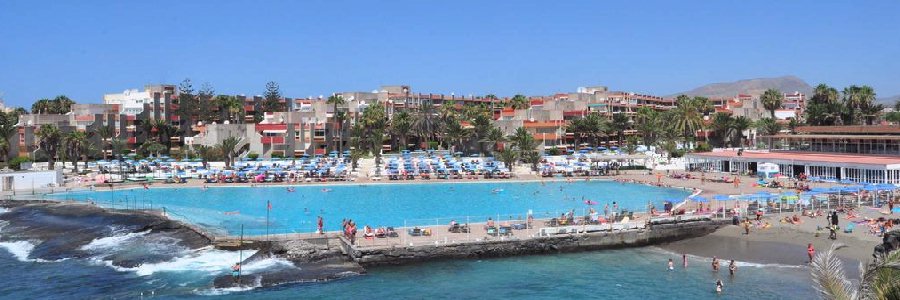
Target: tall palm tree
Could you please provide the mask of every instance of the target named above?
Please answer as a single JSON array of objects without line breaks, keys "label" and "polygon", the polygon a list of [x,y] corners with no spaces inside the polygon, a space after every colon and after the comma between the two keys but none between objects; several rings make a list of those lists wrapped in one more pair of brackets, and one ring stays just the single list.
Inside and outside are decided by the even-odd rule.
[{"label": "tall palm tree", "polygon": [[403,110],[394,114],[390,122],[390,131],[391,135],[397,139],[398,145],[399,150],[406,150],[408,143],[407,139],[413,128],[413,118],[407,111]]},{"label": "tall palm tree", "polygon": [[731,138],[734,134],[734,120],[730,114],[721,112],[716,114],[715,114],[710,127],[715,134],[715,138],[716,146],[730,146]]},{"label": "tall palm tree", "polygon": [[662,125],[659,121],[659,113],[655,110],[649,107],[645,106],[638,108],[635,118],[635,127],[641,135],[642,141],[645,145],[649,146],[655,144],[662,129]]},{"label": "tall palm tree", "polygon": [[774,110],[780,109],[782,105],[784,99],[784,95],[779,90],[775,89],[768,89],[760,96],[760,100],[763,105],[765,109],[769,111],[772,118],[775,118]]},{"label": "tall palm tree", "polygon": [[414,128],[421,140],[425,140],[426,148],[430,146],[428,144],[433,138],[437,126],[434,114],[434,105],[430,102],[424,102],[419,106],[418,113],[415,119],[415,123]]},{"label": "tall palm tree", "polygon": [[756,122],[756,127],[758,132],[765,135],[775,135],[779,133],[782,129],[781,124],[777,123],[773,118],[762,118]]},{"label": "tall palm tree", "polygon": [[749,129],[752,125],[752,121],[748,118],[744,116],[738,116],[732,120],[732,128],[734,132],[737,136],[738,146],[743,148],[744,142],[744,136],[743,132]]},{"label": "tall palm tree", "polygon": [[104,160],[108,158],[106,152],[110,140],[114,134],[113,128],[109,126],[101,126],[97,129],[97,133],[101,139],[101,145],[100,149],[103,154],[102,156]]},{"label": "tall palm tree", "polygon": [[241,113],[244,109],[243,104],[240,99],[234,96],[220,95],[216,97],[216,103],[226,112],[227,118],[232,123],[242,123],[243,117]]},{"label": "tall palm tree", "polygon": [[615,132],[617,136],[617,141],[620,146],[624,140],[624,135],[625,131],[629,129],[631,125],[631,122],[627,116],[623,113],[618,113],[613,115],[612,121],[610,122],[610,126]]},{"label": "tall palm tree", "polygon": [[520,153],[526,151],[532,151],[538,146],[533,135],[529,132],[523,127],[519,127],[510,138],[512,142],[514,147],[517,148]]},{"label": "tall palm tree", "polygon": [[11,144],[10,140],[17,131],[18,129],[17,122],[18,124],[18,115],[14,112],[7,113],[5,112],[0,112],[0,140],[5,143],[6,147],[5,151],[0,151],[0,157],[2,157],[4,161],[8,161],[8,156]]},{"label": "tall palm tree", "polygon": [[470,130],[463,127],[460,122],[451,117],[451,120],[448,120],[445,127],[445,132],[444,136],[447,141],[447,143],[453,151],[451,152],[461,151],[463,147],[463,141],[468,138],[473,134]]},{"label": "tall palm tree", "polygon": [[333,144],[331,149],[337,149],[340,153],[341,149],[341,146],[343,142],[342,137],[342,131],[343,123],[345,115],[340,113],[338,106],[343,106],[346,102],[341,95],[333,94],[327,98],[326,103],[333,105],[333,116],[334,124],[333,128],[338,132],[338,144],[335,148]]},{"label": "tall palm tree", "polygon": [[113,138],[110,142],[111,149],[112,151],[112,155],[113,157],[117,157],[123,154],[123,153],[126,148],[127,142],[125,139],[121,138]]},{"label": "tall palm tree", "polygon": [[491,120],[490,116],[485,111],[480,111],[473,114],[475,114],[471,119],[474,130],[473,134],[478,147],[479,154],[484,154],[485,152],[484,142],[483,141],[490,131],[492,127]]},{"label": "tall palm tree", "polygon": [[7,155],[10,149],[10,144],[7,139],[0,139],[0,152],[1,152],[8,167],[9,160],[7,159]]},{"label": "tall palm tree", "polygon": [[43,124],[39,129],[37,135],[39,139],[39,147],[48,155],[48,170],[55,170],[55,164],[58,151],[61,144],[62,134],[56,126],[51,124]]},{"label": "tall palm tree", "polygon": [[69,133],[64,136],[63,139],[66,155],[72,162],[74,167],[73,171],[78,174],[78,163],[88,142],[86,133],[82,132],[76,130]]},{"label": "tall palm tree", "polygon": [[586,131],[587,135],[593,139],[593,146],[598,146],[600,137],[603,136],[609,137],[610,128],[609,121],[604,117],[598,113],[594,112],[585,116],[584,120],[585,124],[583,129]]},{"label": "tall palm tree", "polygon": [[518,152],[511,149],[503,149],[495,152],[496,158],[501,161],[511,170],[512,170],[515,163],[518,158]]},{"label": "tall palm tree", "polygon": [[671,110],[672,124],[673,128],[686,140],[694,138],[696,132],[702,129],[703,123],[703,115],[696,101],[684,95],[681,95],[676,98],[676,106]]}]

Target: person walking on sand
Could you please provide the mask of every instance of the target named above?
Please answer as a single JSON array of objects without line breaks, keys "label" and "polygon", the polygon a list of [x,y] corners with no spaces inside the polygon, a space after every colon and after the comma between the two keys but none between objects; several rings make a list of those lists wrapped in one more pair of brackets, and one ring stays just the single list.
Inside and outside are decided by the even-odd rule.
[{"label": "person walking on sand", "polygon": [[809,243],[808,246],[807,250],[809,259],[809,263],[812,263],[812,261],[815,255],[815,249],[812,243]]}]

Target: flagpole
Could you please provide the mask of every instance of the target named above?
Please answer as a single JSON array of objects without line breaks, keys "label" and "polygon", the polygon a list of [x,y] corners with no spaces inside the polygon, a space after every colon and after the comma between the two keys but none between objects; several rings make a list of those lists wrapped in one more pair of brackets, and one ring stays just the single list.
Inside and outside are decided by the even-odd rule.
[{"label": "flagpole", "polygon": [[271,208],[271,204],[269,200],[267,200],[267,208],[266,227],[266,239],[268,243],[269,241],[269,217]]}]

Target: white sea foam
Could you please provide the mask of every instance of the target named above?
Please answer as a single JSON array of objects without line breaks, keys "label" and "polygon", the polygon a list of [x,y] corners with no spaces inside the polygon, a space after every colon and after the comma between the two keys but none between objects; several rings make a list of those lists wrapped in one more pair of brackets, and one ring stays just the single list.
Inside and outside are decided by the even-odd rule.
[{"label": "white sea foam", "polygon": [[112,249],[116,249],[136,238],[142,237],[150,232],[148,231],[123,233],[117,234],[112,236],[94,239],[94,240],[80,248],[82,250],[96,252],[106,251]]},{"label": "white sea foam", "polygon": [[36,261],[38,260],[29,259],[28,257],[32,250],[34,249],[35,245],[30,242],[26,241],[12,241],[10,242],[0,242],[0,247],[5,249],[14,256],[18,260],[23,262]]},{"label": "white sea foam", "polygon": [[[223,274],[229,270],[232,265],[240,260],[240,254],[236,251],[231,251],[217,250],[210,247],[206,247],[200,249],[186,252],[185,255],[181,256],[169,261],[157,263],[144,264],[134,268],[129,268],[113,267],[121,271],[132,271],[141,276],[146,276],[161,272],[204,272],[212,275]],[[244,257],[248,257],[256,252],[254,251],[244,251]]]},{"label": "white sea foam", "polygon": [[[804,265],[791,265],[772,263],[769,264],[765,263],[759,263],[747,262],[735,260],[737,266],[740,267],[765,268],[804,268]],[[665,249],[657,247],[651,247],[647,248],[663,254],[670,255],[681,256],[681,254]],[[708,257],[699,256],[691,254],[686,254],[690,261],[703,261],[708,262],[712,260],[712,258]],[[720,259],[721,264],[727,269],[728,260]]]},{"label": "white sea foam", "polygon": [[294,264],[287,260],[279,258],[269,258],[261,260],[254,261],[242,266],[241,271],[244,274],[253,274],[262,271],[266,271],[275,269],[288,268],[296,268]]},{"label": "white sea foam", "polygon": [[194,294],[205,296],[216,296],[225,295],[237,292],[249,291],[262,286],[261,281],[262,277],[256,277],[253,285],[235,287],[221,288],[214,288],[199,290],[194,290]]}]

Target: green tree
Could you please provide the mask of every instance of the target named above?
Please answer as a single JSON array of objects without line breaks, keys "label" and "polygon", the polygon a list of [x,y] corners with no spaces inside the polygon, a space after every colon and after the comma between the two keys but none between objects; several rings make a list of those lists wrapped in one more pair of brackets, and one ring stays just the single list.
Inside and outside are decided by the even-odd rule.
[{"label": "green tree", "polygon": [[221,109],[220,105],[218,105],[216,96],[215,95],[215,91],[211,84],[207,83],[203,83],[197,94],[197,99],[199,114],[199,119],[203,122],[207,124],[214,122],[220,117],[216,109]]},{"label": "green tree", "polygon": [[530,108],[530,101],[526,96],[519,94],[517,94],[512,97],[510,101],[510,104],[513,109],[526,109]]},{"label": "green tree", "polygon": [[390,122],[390,129],[389,131],[394,138],[398,141],[399,150],[406,150],[408,145],[408,135],[412,132],[413,126],[413,118],[407,111],[403,110],[398,112],[394,114]]},{"label": "green tree", "polygon": [[779,90],[775,89],[768,89],[760,96],[760,100],[763,105],[765,109],[769,111],[772,118],[775,119],[775,110],[780,109],[782,105],[784,99],[784,95]]},{"label": "green tree", "polygon": [[219,105],[220,109],[224,110],[227,116],[227,120],[230,120],[231,123],[242,123],[243,119],[244,106],[241,100],[234,96],[220,95],[215,98],[215,102]]},{"label": "green tree", "polygon": [[852,125],[860,125],[869,120],[875,107],[874,102],[876,98],[876,93],[872,87],[865,85],[861,86],[851,85],[843,90],[843,97],[844,104],[847,109],[847,113],[845,114],[844,123]]},{"label": "green tree", "polygon": [[48,170],[55,170],[55,164],[59,148],[62,143],[62,134],[56,126],[51,124],[43,124],[39,129],[37,136],[39,140],[39,146],[42,151],[48,155]]},{"label": "green tree", "polygon": [[782,130],[782,126],[776,120],[772,118],[762,118],[756,122],[756,128],[759,133],[763,135],[776,135]]},{"label": "green tree", "polygon": [[495,152],[496,158],[501,161],[512,171],[515,164],[518,158],[518,152],[511,149],[503,149]]},{"label": "green tree", "polygon": [[663,124],[660,124],[660,113],[649,107],[643,106],[638,108],[635,119],[635,129],[640,133],[643,144],[648,146],[655,145],[662,130]]},{"label": "green tree", "polygon": [[333,94],[327,98],[326,104],[333,104],[333,116],[334,124],[333,128],[335,128],[338,133],[338,140],[337,147],[332,147],[332,149],[337,149],[338,152],[342,151],[341,146],[343,143],[343,137],[342,133],[344,120],[346,115],[340,111],[338,106],[343,106],[346,102],[342,96]]},{"label": "green tree", "polygon": [[446,121],[444,136],[448,145],[450,145],[451,152],[457,151],[461,151],[463,148],[463,144],[464,140],[469,138],[473,134],[470,130],[463,127],[458,120],[452,118]]},{"label": "green tree", "polygon": [[613,115],[612,121],[610,122],[610,126],[612,130],[614,130],[617,136],[617,141],[619,145],[623,145],[622,144],[625,138],[625,131],[631,128],[631,122],[629,118],[623,113],[618,113]]},{"label": "green tree", "polygon": [[101,125],[96,131],[101,139],[100,151],[101,149],[103,159],[107,159],[106,151],[109,147],[110,140],[114,135],[114,129],[109,126],[105,126]]},{"label": "green tree", "polygon": [[743,147],[744,143],[744,131],[748,130],[752,126],[753,122],[748,118],[744,116],[739,116],[734,118],[732,122],[732,129],[734,133],[737,137],[737,143],[739,147]]},{"label": "green tree", "polygon": [[0,140],[6,145],[4,150],[0,148],[0,157],[2,157],[4,161],[8,161],[8,156],[10,148],[14,146],[11,145],[17,145],[18,140],[10,141],[18,129],[18,119],[19,115],[14,112],[8,112],[10,113],[0,111]]},{"label": "green tree", "polygon": [[684,95],[681,95],[676,98],[676,105],[672,110],[671,121],[674,123],[671,123],[672,128],[679,133],[684,140],[687,141],[695,138],[695,133],[703,128],[703,115],[699,107],[699,104],[696,98],[691,98]]},{"label": "green tree", "polygon": [[433,103],[429,101],[421,104],[418,109],[418,113],[415,119],[414,126],[416,132],[420,140],[424,140],[426,145],[432,140],[434,140],[434,134],[438,126],[436,121]]},{"label": "green tree", "polygon": [[226,165],[226,168],[230,168],[233,164],[236,153],[236,149],[237,145],[241,142],[241,138],[232,136],[225,139],[218,145],[219,152],[223,154]]},{"label": "green tree", "polygon": [[500,128],[496,127],[491,127],[490,129],[482,141],[490,146],[491,151],[497,151],[499,145],[507,141],[506,136]]},{"label": "green tree", "polygon": [[811,274],[815,287],[822,299],[837,300],[880,299],[900,299],[900,270],[898,266],[900,262],[900,251],[894,251],[876,258],[874,262],[864,265],[860,265],[860,274],[859,283],[855,288],[844,272],[844,268],[841,261],[834,252],[840,248],[846,246],[835,242],[830,248],[815,255],[810,265]]},{"label": "green tree", "polygon": [[123,155],[126,150],[127,141],[125,139],[121,138],[114,138],[110,141],[110,145],[112,149],[113,157],[117,157]]},{"label": "green tree", "polygon": [[278,83],[271,81],[266,84],[266,90],[263,101],[262,106],[262,110],[265,112],[281,112],[286,111],[285,103],[282,102],[283,98]]},{"label": "green tree", "polygon": [[65,95],[60,95],[51,100],[49,99],[41,99],[35,102],[32,106],[31,110],[33,114],[63,114],[67,113],[71,111],[71,106],[76,103]]},{"label": "green tree", "polygon": [[63,139],[66,155],[72,162],[74,167],[73,171],[78,174],[78,163],[83,153],[89,144],[87,138],[87,134],[76,130],[69,133],[65,135]]},{"label": "green tree", "polygon": [[198,96],[194,94],[195,92],[192,83],[190,79],[184,79],[179,85],[178,106],[176,112],[179,118],[179,126],[188,130],[193,123],[193,117],[199,115],[199,109]]}]

